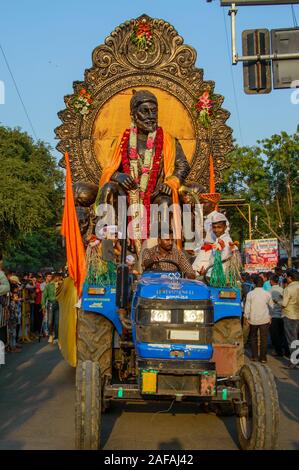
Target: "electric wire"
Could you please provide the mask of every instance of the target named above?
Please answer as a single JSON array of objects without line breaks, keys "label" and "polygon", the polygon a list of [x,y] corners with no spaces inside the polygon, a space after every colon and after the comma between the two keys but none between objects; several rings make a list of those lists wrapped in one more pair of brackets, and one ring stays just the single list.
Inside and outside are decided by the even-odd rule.
[{"label": "electric wire", "polygon": [[297,29],[298,25],[296,15],[294,7],[294,5],[291,5],[292,16],[295,29],[296,27]]},{"label": "electric wire", "polygon": [[223,9],[223,17],[225,29],[227,46],[228,52],[228,57],[230,68],[232,82],[234,98],[236,111],[239,130],[240,138],[242,146],[244,146],[243,134],[242,132],[240,115],[239,108],[237,100],[237,96],[235,82],[233,72],[230,56],[230,48],[228,36],[227,26],[226,24],[225,9]]},{"label": "electric wire", "polygon": [[10,67],[5,53],[1,44],[0,43],[0,48],[6,64],[8,70],[13,82],[17,93],[24,111],[30,126],[33,134],[36,140],[38,140],[37,136],[35,131],[31,120],[20,92],[15,79],[12,71]]}]

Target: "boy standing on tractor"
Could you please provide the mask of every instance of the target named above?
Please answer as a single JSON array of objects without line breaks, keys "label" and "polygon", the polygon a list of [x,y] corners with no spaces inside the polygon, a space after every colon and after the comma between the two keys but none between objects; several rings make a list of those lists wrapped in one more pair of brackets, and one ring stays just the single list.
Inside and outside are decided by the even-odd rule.
[{"label": "boy standing on tractor", "polygon": [[225,261],[229,259],[236,248],[230,236],[228,228],[228,221],[224,214],[214,211],[213,215],[210,221],[211,225],[211,231],[207,234],[208,236],[201,247],[201,250],[192,267],[202,275],[206,272],[208,268],[213,266],[216,250],[221,251],[221,257],[224,262],[223,266],[225,271],[228,264]]}]

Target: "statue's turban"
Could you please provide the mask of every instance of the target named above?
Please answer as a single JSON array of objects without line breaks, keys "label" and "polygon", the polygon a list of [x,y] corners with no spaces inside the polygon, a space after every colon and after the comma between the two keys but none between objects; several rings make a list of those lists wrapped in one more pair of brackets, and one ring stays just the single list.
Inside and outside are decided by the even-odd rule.
[{"label": "statue's turban", "polygon": [[158,106],[158,102],[156,96],[152,93],[146,90],[139,90],[133,94],[130,104],[131,113],[133,114],[139,106],[141,104],[145,102],[150,102],[154,103]]}]

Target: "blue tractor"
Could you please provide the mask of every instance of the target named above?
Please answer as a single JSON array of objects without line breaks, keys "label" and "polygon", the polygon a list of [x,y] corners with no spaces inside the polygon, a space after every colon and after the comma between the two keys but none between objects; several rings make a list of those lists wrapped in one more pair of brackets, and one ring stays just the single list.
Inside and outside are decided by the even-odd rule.
[{"label": "blue tractor", "polygon": [[[122,247],[121,262],[117,269],[116,282],[85,282],[81,306],[76,310],[78,299],[74,284],[69,297],[65,296],[65,309],[60,310],[66,347],[62,349],[66,358],[72,337],[72,365],[76,365],[76,445],[78,449],[100,449],[101,416],[114,400],[169,400],[202,402],[221,412],[230,412],[236,415],[240,447],[244,449],[274,449],[277,443],[278,417],[278,403],[275,383],[269,368],[258,363],[244,363],[244,353],[239,290],[227,287],[217,289],[197,280],[185,280],[177,265],[172,272],[165,272],[159,264],[153,262],[134,285],[131,281],[125,257],[126,245],[125,240]],[[97,199],[100,178],[105,177],[100,186],[112,182],[120,167],[120,156],[125,164],[123,149],[130,119],[130,101],[137,90],[144,88],[158,96],[159,106],[155,120],[172,138],[163,152],[164,163],[168,152],[168,165],[158,165],[156,172],[162,167],[167,187],[167,171],[179,191],[183,185],[194,183],[202,186],[201,194],[206,192],[211,168],[215,169],[215,183],[221,180],[221,171],[229,165],[227,156],[233,149],[232,129],[225,124],[230,114],[222,106],[224,97],[214,92],[214,81],[204,79],[203,70],[196,67],[196,53],[167,21],[143,15],[118,26],[92,53],[92,67],[85,71],[84,81],[75,81],[73,93],[64,97],[66,108],[57,114],[63,123],[55,130],[59,141],[58,150],[69,155],[73,192],[83,243],[88,247],[95,228],[94,204]],[[175,153],[183,154],[190,167],[183,178],[174,176],[175,161],[169,157]],[[142,38],[135,36],[140,25]],[[156,188],[146,192],[154,197]],[[77,251],[71,246],[71,259]],[[128,190],[119,179],[117,184]],[[116,207],[118,202],[113,200],[111,205]],[[148,32],[146,40],[144,26]],[[70,224],[69,231],[76,225]]]},{"label": "blue tractor", "polygon": [[240,289],[210,287],[201,281],[185,279],[175,262],[175,271],[165,272],[160,269],[160,262],[153,261],[135,284],[130,284],[128,268],[125,263],[125,243],[123,243],[122,262],[118,267],[116,286],[85,285],[79,319],[78,342],[79,358],[76,375],[77,388],[76,397],[76,444],[79,449],[100,449],[101,414],[108,410],[112,401],[133,401],[168,400],[201,402],[221,412],[229,412],[236,415],[240,449],[275,449],[277,444],[278,418],[278,401],[274,378],[269,368],[259,363],[244,363],[244,351],[242,339]]}]

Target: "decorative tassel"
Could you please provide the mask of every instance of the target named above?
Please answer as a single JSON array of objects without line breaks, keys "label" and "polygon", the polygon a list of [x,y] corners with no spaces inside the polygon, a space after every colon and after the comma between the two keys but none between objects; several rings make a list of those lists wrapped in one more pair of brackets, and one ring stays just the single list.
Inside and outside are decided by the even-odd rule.
[{"label": "decorative tassel", "polygon": [[116,265],[111,261],[106,262],[102,259],[102,255],[101,242],[89,244],[87,248],[86,253],[87,274],[85,282],[91,285],[95,285],[101,287],[109,285],[116,286]]},{"label": "decorative tassel", "polygon": [[238,288],[240,283],[240,278],[241,262],[239,252],[238,250],[234,250],[232,255],[229,261],[228,260],[227,280],[227,285],[233,288]]},{"label": "decorative tassel", "polygon": [[221,252],[218,250],[216,250],[214,261],[214,264],[212,270],[210,281],[210,285],[213,287],[226,287],[226,277],[224,272],[222,263]]}]

